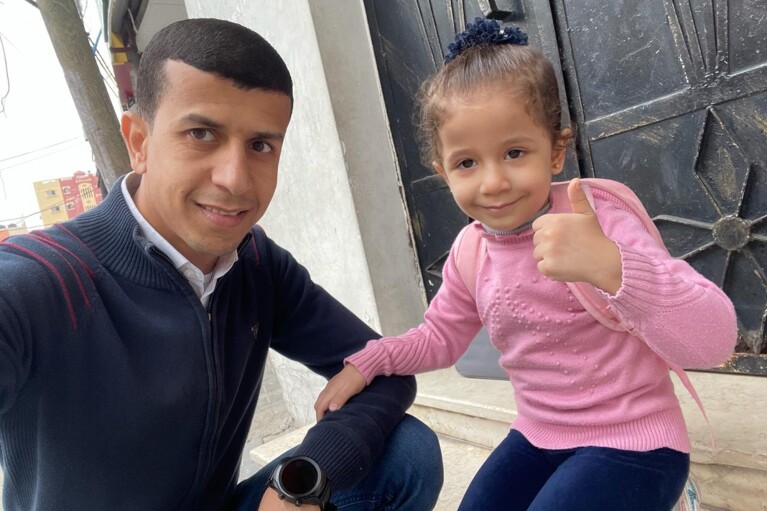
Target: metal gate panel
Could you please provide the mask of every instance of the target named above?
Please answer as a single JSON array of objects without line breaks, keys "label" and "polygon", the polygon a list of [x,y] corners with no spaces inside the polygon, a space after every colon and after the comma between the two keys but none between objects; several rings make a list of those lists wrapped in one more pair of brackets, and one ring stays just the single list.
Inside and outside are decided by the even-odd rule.
[{"label": "metal gate panel", "polygon": [[[543,49],[554,62],[557,73],[562,76],[558,65],[558,50],[550,7],[547,1],[536,0],[525,3],[520,0],[492,1],[428,0],[366,0],[365,4],[386,105],[417,251],[428,298],[432,298],[441,284],[441,269],[455,235],[469,220],[455,204],[445,182],[429,167],[420,163],[414,125],[415,104],[414,98],[421,83],[441,66],[444,49],[469,21],[486,14],[516,17],[515,23],[528,32],[531,43]],[[578,163],[573,154],[569,154],[564,178],[578,176]],[[561,90],[563,99],[564,111],[568,112],[563,85]],[[564,123],[569,123],[569,117],[565,115]]]},{"label": "metal gate panel", "polygon": [[737,353],[726,370],[767,375],[767,357],[765,353],[765,319],[767,315],[767,259],[765,255],[767,203],[767,53],[767,1],[659,0],[556,0],[555,9],[565,72],[573,104],[573,113],[580,126],[578,145],[585,174],[624,181],[637,192],[658,226],[671,253],[686,260],[727,292],[738,312],[740,335]]}]

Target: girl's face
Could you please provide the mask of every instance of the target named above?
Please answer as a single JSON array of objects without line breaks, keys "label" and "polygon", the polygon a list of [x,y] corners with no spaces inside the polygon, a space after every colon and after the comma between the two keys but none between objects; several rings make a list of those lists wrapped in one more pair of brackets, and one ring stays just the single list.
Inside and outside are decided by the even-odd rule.
[{"label": "girl's face", "polygon": [[569,129],[557,143],[552,142],[550,134],[528,113],[522,96],[492,89],[470,95],[454,98],[449,102],[438,133],[441,162],[432,163],[437,172],[445,178],[458,205],[467,215],[496,230],[511,230],[523,224],[544,206],[548,200],[552,177],[561,171]]}]

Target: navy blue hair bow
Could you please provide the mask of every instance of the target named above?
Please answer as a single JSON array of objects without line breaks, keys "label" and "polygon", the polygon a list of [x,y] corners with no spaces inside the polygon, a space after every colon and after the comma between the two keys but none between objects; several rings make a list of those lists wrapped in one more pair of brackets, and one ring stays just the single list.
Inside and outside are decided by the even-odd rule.
[{"label": "navy blue hair bow", "polygon": [[528,45],[528,35],[517,27],[508,26],[501,28],[497,21],[476,17],[473,23],[469,23],[464,31],[456,35],[454,42],[449,44],[447,48],[448,52],[444,59],[445,64],[456,58],[461,52],[470,47],[475,46],[498,44],[505,44]]}]

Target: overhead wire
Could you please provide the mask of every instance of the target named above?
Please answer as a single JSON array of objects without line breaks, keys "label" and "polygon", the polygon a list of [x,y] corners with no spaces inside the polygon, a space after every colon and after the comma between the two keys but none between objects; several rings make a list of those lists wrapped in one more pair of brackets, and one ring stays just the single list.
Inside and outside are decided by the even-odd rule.
[{"label": "overhead wire", "polygon": [[[23,166],[31,162],[51,156],[64,151],[76,148],[78,144],[72,144],[72,145],[64,147],[58,149],[36,157],[28,159],[22,162],[12,164],[4,167],[0,167],[0,172],[2,172],[9,169]],[[85,143],[84,139],[81,143]]]},{"label": "overhead wire", "polygon": [[4,42],[3,43],[4,36],[0,33],[0,47],[2,51],[6,81],[7,85],[6,90],[4,94],[0,99],[0,114],[5,113],[5,102],[10,92],[11,87],[10,76],[8,66],[8,62]]},{"label": "overhead wire", "polygon": [[88,33],[87,37],[93,51],[97,64],[102,69],[102,76],[104,76],[104,83],[115,97],[119,99],[119,94],[117,88],[117,82],[112,69],[110,67],[106,62],[103,57],[96,49],[96,45]]},{"label": "overhead wire", "polygon": [[[50,210],[58,206],[65,204],[68,200],[62,200],[55,203],[34,213],[26,214],[1,220],[0,219],[0,224],[7,225],[7,223],[15,223],[17,220],[22,222],[28,218],[41,214],[46,211]],[[27,227],[26,225],[22,227]]]},{"label": "overhead wire", "polygon": [[38,152],[60,145],[76,140],[80,139],[82,137],[75,137],[50,144],[42,147],[1,159],[0,158],[0,163]]}]

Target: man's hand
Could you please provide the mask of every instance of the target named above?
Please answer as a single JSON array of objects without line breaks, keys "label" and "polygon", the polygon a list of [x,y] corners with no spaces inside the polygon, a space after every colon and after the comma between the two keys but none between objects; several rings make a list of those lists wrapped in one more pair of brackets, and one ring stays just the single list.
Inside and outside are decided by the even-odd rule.
[{"label": "man's hand", "polygon": [[319,395],[314,406],[317,421],[321,420],[327,411],[335,411],[341,408],[349,399],[363,390],[367,384],[365,377],[351,364],[346,364],[343,370],[334,376]]},{"label": "man's hand", "polygon": [[278,494],[273,488],[267,487],[257,511],[294,511],[298,510],[303,511],[320,511],[319,506],[305,504],[298,507],[291,503],[284,500],[279,499]]},{"label": "man's hand", "polygon": [[535,232],[533,240],[535,247],[533,255],[538,262],[538,270],[545,276],[553,280],[568,282],[587,282],[611,294],[615,294],[622,284],[622,270],[620,252],[617,245],[605,235],[601,228],[596,214],[584,193],[579,179],[574,179],[569,183],[567,191],[573,213],[547,214],[535,220],[532,227]]}]

